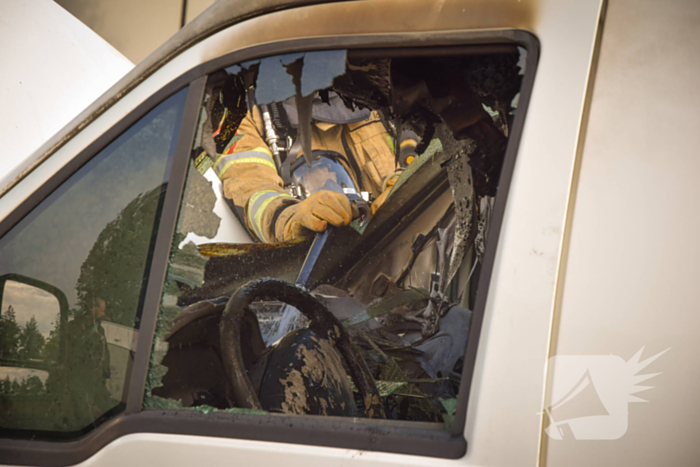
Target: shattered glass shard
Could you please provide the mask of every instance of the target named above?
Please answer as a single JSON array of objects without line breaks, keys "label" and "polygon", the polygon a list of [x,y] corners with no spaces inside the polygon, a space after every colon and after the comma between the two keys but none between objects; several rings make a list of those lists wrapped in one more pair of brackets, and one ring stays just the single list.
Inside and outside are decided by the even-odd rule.
[{"label": "shattered glass shard", "polygon": [[[346,50],[333,50],[331,51],[324,51],[288,54],[260,59],[256,87],[256,100],[259,105],[283,101],[293,96],[298,92],[293,81],[298,80],[300,86],[299,91],[302,96],[308,96],[319,90],[325,89],[332,86],[334,79],[345,72]],[[298,66],[292,66],[295,62],[299,62]],[[257,62],[247,62],[252,65]]]}]

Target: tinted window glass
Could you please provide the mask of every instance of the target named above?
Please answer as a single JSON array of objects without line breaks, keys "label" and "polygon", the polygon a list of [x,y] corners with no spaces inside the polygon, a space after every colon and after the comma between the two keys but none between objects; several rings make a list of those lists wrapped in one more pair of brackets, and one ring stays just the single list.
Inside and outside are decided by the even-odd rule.
[{"label": "tinted window glass", "polygon": [[90,160],[7,233],[0,241],[0,284],[2,297],[0,321],[0,428],[22,434],[24,430],[47,432],[81,433],[124,408],[126,386],[135,348],[152,247],[156,234],[186,94],[185,88],[157,106]]}]

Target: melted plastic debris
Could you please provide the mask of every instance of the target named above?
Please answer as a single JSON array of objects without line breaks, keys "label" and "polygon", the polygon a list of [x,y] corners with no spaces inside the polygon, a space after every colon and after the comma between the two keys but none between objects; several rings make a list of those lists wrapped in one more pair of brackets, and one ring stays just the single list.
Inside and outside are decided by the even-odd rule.
[{"label": "melted plastic debris", "polygon": [[334,80],[334,88],[344,99],[346,106],[351,109],[358,107],[362,108],[383,109],[385,115],[390,115],[389,109],[392,94],[391,75],[391,59],[385,58],[367,58],[348,56],[346,73]]},{"label": "melted plastic debris", "polygon": [[482,104],[496,111],[499,115],[504,116],[511,110],[510,106],[513,99],[520,89],[525,58],[523,54],[524,49],[518,48],[522,51],[518,54],[476,55],[467,58],[465,64],[466,75],[469,85],[481,98]]},{"label": "melted plastic debris", "polygon": [[482,262],[485,251],[485,244],[489,229],[490,226],[494,203],[494,197],[484,197],[480,199],[479,217],[479,221],[477,225],[477,234],[474,243],[478,262]]},{"label": "melted plastic debris", "polygon": [[471,239],[475,233],[474,224],[474,190],[472,173],[468,157],[475,149],[475,143],[470,139],[459,141],[455,140],[450,131],[443,125],[439,125],[438,130],[439,137],[448,153],[453,155],[446,165],[448,178],[453,197],[457,222],[450,259],[443,271],[440,283],[440,291],[443,295],[457,272],[471,244]]}]

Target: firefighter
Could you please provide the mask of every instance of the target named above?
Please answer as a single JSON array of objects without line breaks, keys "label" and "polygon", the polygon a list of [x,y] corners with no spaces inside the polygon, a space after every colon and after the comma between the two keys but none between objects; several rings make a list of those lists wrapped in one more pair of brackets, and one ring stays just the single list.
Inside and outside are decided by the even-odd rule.
[{"label": "firefighter", "polygon": [[[235,133],[225,144],[217,144],[217,159],[212,166],[223,183],[225,196],[243,211],[247,229],[261,242],[270,243],[287,241],[325,230],[328,224],[340,226],[349,224],[354,216],[349,197],[341,191],[322,189],[296,198],[285,189],[284,168],[289,169],[297,159],[297,167],[303,159],[298,141],[288,149],[280,168],[268,141],[263,113],[268,106],[255,106],[248,111]],[[395,144],[379,114],[367,109],[349,110],[336,93],[330,92],[326,99],[316,96],[312,106],[311,143],[313,151],[322,150],[336,153],[355,184],[372,201],[371,208],[372,215],[381,206],[397,179],[404,165],[409,161],[419,140],[414,132],[403,132],[398,142],[400,146],[399,157],[395,154]],[[299,124],[293,98],[277,105],[277,115],[284,115],[284,126],[292,129]],[[215,138],[221,130],[220,126],[214,133]],[[296,135],[296,131],[285,132]],[[285,131],[277,127],[277,132]]]}]

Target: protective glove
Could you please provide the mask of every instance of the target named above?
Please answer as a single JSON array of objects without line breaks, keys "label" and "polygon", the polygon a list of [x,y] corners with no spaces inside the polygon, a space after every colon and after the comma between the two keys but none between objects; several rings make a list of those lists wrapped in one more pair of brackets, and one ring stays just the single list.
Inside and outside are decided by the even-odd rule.
[{"label": "protective glove", "polygon": [[383,191],[378,198],[374,200],[371,206],[371,215],[374,215],[376,211],[380,208],[388,196],[396,182],[401,175],[401,171],[398,171],[388,177],[384,182],[383,187]]},{"label": "protective glove", "polygon": [[341,226],[348,225],[352,220],[352,211],[350,202],[344,194],[332,191],[323,190],[312,194],[303,201],[286,208],[284,214],[291,214],[284,225],[283,240],[286,241],[305,236],[308,230],[315,232],[323,232],[329,223],[335,226]]}]

